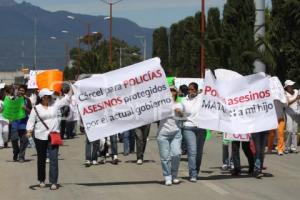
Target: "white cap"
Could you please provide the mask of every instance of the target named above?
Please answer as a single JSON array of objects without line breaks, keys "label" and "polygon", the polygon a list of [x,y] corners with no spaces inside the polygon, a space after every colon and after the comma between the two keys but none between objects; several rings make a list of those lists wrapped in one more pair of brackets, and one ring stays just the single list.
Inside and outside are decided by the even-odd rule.
[{"label": "white cap", "polygon": [[46,88],[45,88],[41,90],[40,90],[39,94],[38,94],[40,98],[44,97],[45,96],[49,96],[53,95],[54,92]]},{"label": "white cap", "polygon": [[290,80],[286,80],[284,83],[284,88],[286,88],[288,86],[292,86],[296,83],[295,82]]}]

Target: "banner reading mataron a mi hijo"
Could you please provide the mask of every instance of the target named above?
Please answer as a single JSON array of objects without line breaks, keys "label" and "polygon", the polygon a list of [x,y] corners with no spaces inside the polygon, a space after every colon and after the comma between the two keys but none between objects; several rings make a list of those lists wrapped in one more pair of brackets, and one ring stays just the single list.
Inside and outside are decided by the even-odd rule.
[{"label": "banner reading mataron a mi hijo", "polygon": [[219,80],[215,79],[211,71],[207,70],[204,82],[202,105],[200,112],[199,123],[199,127],[223,132],[235,134],[235,133],[242,134],[252,133],[275,129],[276,129],[278,125],[277,118],[273,101],[274,99],[271,93],[268,77],[260,73],[242,77],[232,80]]}]

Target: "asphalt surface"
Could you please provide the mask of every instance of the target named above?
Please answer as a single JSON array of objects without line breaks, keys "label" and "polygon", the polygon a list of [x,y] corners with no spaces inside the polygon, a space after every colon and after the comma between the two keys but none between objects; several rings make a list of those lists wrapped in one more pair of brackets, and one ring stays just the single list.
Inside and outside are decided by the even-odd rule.
[{"label": "asphalt surface", "polygon": [[[257,179],[247,175],[247,168],[243,168],[242,176],[234,177],[228,173],[221,170],[222,143],[220,135],[215,134],[212,139],[205,144],[200,177],[197,183],[192,183],[187,180],[188,173],[186,156],[182,156],[179,175],[182,182],[178,185],[165,186],[162,174],[157,145],[155,137],[156,133],[156,126],[153,125],[146,150],[145,157],[145,163],[140,166],[135,164],[136,158],[135,153],[125,157],[122,155],[123,145],[119,143],[119,159],[122,161],[117,165],[112,165],[109,158],[107,164],[93,166],[86,168],[84,164],[84,149],[85,135],[79,135],[74,139],[65,141],[65,145],[60,149],[59,164],[59,181],[60,187],[57,191],[52,191],[47,187],[42,189],[37,186],[36,153],[33,148],[27,149],[26,163],[17,163],[12,161],[12,148],[4,149],[0,150],[0,200],[21,199],[66,200],[75,199],[128,200],[146,200],[161,199],[184,200],[202,199],[207,200],[213,199],[232,200],[238,199],[247,200],[278,200],[300,200],[300,154],[290,154],[279,157],[275,153],[266,155],[265,164],[266,168],[263,179]],[[242,161],[242,165],[246,166],[245,156],[241,153]]]}]

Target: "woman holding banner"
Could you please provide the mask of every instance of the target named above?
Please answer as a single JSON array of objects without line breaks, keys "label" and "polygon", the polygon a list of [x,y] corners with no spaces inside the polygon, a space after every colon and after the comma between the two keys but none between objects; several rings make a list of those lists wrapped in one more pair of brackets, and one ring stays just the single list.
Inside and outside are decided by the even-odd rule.
[{"label": "woman holding banner", "polygon": [[[159,124],[158,135],[157,139],[159,150],[161,162],[163,173],[165,180],[165,185],[169,186],[173,184],[171,183],[177,184],[180,182],[177,178],[180,161],[181,151],[181,144],[182,138],[181,131],[179,125],[179,121],[172,117],[162,120]],[[178,93],[175,87],[170,87],[174,103],[174,108],[175,116],[182,108],[181,104],[176,103],[177,93]]]},{"label": "woman holding banner", "polygon": [[31,136],[34,130],[35,136],[35,141],[37,153],[37,161],[38,179],[40,182],[39,187],[44,188],[45,186],[46,172],[46,165],[47,149],[48,151],[50,160],[49,175],[49,180],[51,184],[50,190],[54,190],[58,189],[57,183],[58,179],[58,155],[59,145],[51,145],[50,136],[50,132],[58,132],[59,134],[60,129],[59,125],[60,125],[59,119],[60,107],[64,106],[69,104],[71,100],[71,95],[66,95],[63,99],[58,99],[54,101],[52,96],[54,92],[48,89],[44,88],[39,93],[39,98],[41,99],[41,103],[35,106],[32,110],[29,117],[26,129],[27,129],[27,136]]},{"label": "woman holding banner", "polygon": [[199,173],[202,159],[203,149],[206,136],[206,130],[199,128],[198,127],[199,112],[201,104],[201,97],[198,93],[198,84],[193,82],[189,84],[188,91],[188,96],[184,99],[182,103],[183,109],[183,114],[186,118],[183,124],[183,135],[186,141],[188,154],[188,162],[190,181],[193,182],[197,182],[197,178]]}]

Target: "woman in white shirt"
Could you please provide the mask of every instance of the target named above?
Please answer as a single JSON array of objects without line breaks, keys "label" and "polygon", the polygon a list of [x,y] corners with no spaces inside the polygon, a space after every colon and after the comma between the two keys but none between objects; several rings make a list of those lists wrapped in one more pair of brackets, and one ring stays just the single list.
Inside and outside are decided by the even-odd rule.
[{"label": "woman in white shirt", "polygon": [[[49,173],[49,180],[51,184],[50,190],[54,190],[58,189],[57,183],[58,179],[58,154],[59,146],[53,146],[51,145],[49,136],[50,132],[60,132],[60,107],[64,105],[68,105],[70,103],[71,95],[66,95],[63,99],[58,99],[54,101],[52,96],[54,92],[47,89],[42,89],[39,93],[39,98],[41,99],[41,103],[35,106],[36,110],[32,108],[27,124],[27,135],[31,136],[34,130],[35,141],[37,153],[38,173],[38,179],[40,182],[39,186],[42,188],[45,187],[46,171],[46,164],[47,150],[48,150],[50,162]],[[37,113],[44,122],[48,127],[49,129],[46,128],[37,115]]]},{"label": "woman in white shirt", "polygon": [[183,135],[185,139],[187,145],[188,155],[188,162],[190,181],[193,182],[197,182],[197,180],[200,169],[202,158],[204,144],[206,136],[206,130],[198,128],[199,113],[200,107],[202,104],[201,99],[201,94],[198,94],[198,83],[189,83],[188,96],[184,99],[182,103],[183,109],[183,114],[186,118],[183,124]]},{"label": "woman in white shirt", "polygon": [[294,89],[294,84],[296,83],[290,80],[286,80],[284,88],[285,88],[285,93],[287,98],[288,106],[286,109],[286,118],[287,116],[286,124],[287,138],[285,146],[285,153],[289,153],[292,152],[297,153],[297,141],[298,123],[300,110],[299,105],[299,94],[298,90]]},{"label": "woman in white shirt", "polygon": [[174,104],[173,106],[174,112],[174,116],[160,121],[157,140],[158,144],[161,162],[163,173],[165,180],[165,185],[169,186],[173,184],[171,183],[177,184],[180,182],[177,178],[180,163],[181,151],[181,145],[182,137],[179,125],[180,122],[176,119],[178,111],[182,109],[181,104],[176,103],[176,99],[178,93],[175,87],[171,87],[170,90],[171,90]]}]

